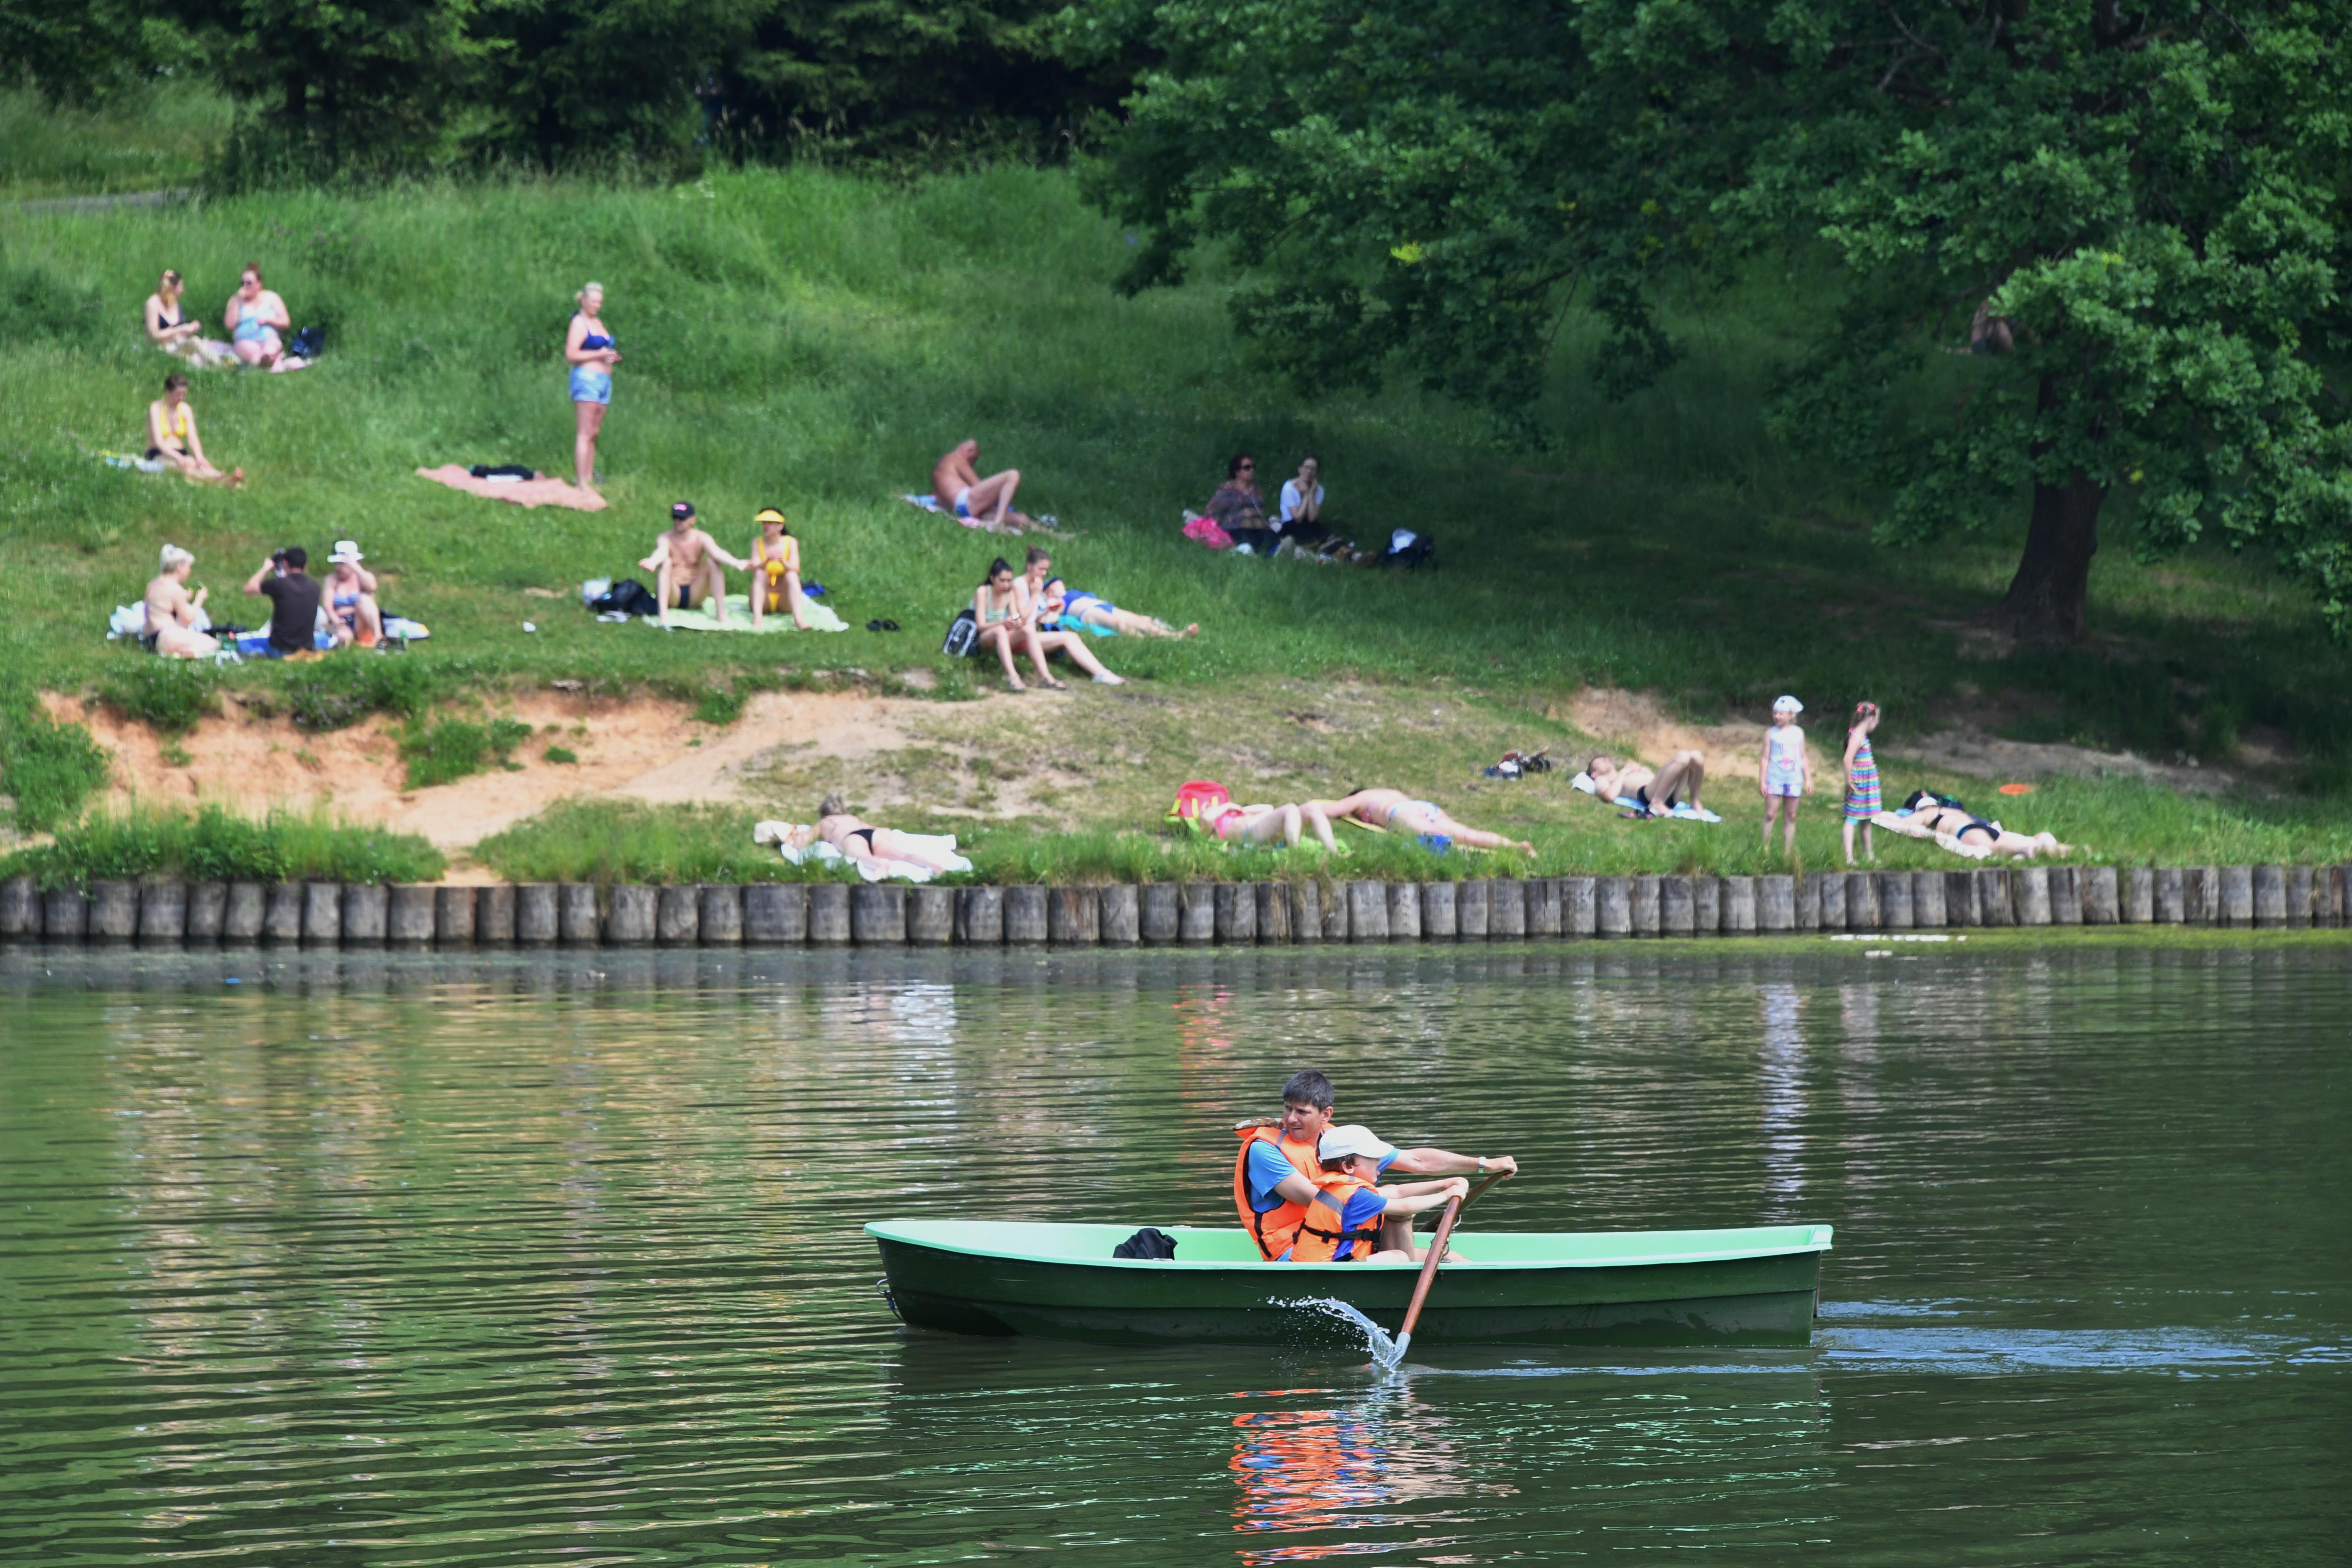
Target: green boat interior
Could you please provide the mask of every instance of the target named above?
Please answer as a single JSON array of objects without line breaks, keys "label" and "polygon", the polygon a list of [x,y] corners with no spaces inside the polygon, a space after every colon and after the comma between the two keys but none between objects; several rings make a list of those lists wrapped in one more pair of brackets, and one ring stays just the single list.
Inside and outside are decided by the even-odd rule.
[{"label": "green boat interior", "polygon": [[[1011,1221],[901,1219],[869,1223],[866,1233],[877,1238],[954,1252],[1050,1263],[1079,1263],[1155,1269],[1243,1264],[1293,1269],[1414,1268],[1415,1264],[1263,1264],[1247,1234],[1237,1228],[1163,1227],[1178,1243],[1174,1260],[1117,1259],[1111,1250],[1133,1233],[1136,1226]],[[1830,1249],[1833,1229],[1826,1224],[1710,1230],[1572,1233],[1456,1232],[1454,1244],[1472,1266],[1549,1267],[1622,1267],[1754,1258]]]}]

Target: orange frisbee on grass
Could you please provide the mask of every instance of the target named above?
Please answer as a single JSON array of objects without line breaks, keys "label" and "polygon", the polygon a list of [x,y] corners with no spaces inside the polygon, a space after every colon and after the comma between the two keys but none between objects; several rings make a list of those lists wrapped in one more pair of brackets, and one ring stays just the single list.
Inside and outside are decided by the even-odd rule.
[{"label": "orange frisbee on grass", "polygon": [[2020,783],[2011,783],[1999,785],[1999,793],[2004,795],[2021,795],[2032,793],[2034,786],[2029,784]]}]

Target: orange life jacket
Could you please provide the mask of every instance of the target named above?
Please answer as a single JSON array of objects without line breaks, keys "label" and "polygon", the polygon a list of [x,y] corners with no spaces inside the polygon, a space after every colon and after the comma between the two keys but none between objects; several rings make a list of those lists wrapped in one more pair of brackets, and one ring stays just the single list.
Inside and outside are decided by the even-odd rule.
[{"label": "orange life jacket", "polygon": [[[1291,1262],[1331,1262],[1340,1245],[1352,1240],[1377,1241],[1378,1228],[1349,1233],[1342,1222],[1347,1195],[1362,1184],[1350,1177],[1328,1175],[1322,1172],[1315,1144],[1284,1139],[1278,1127],[1246,1125],[1234,1130],[1243,1142],[1237,1157],[1234,1177],[1234,1201],[1244,1227],[1254,1237],[1265,1260],[1276,1260],[1287,1253]],[[1272,1142],[1297,1173],[1318,1186],[1312,1205],[1299,1205],[1285,1199],[1273,1209],[1260,1214],[1252,1205],[1248,1181],[1249,1154],[1257,1142]]]}]

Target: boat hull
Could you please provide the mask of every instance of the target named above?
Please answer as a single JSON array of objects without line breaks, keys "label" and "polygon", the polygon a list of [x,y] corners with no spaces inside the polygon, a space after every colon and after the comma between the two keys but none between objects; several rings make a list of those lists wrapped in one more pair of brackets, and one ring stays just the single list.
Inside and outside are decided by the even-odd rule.
[{"label": "boat hull", "polygon": [[[1391,1333],[1401,1325],[1419,1271],[1410,1267],[1302,1266],[1246,1262],[1185,1267],[984,1255],[887,1235],[877,1234],[891,1302],[908,1326],[967,1334],[1020,1335],[1107,1343],[1201,1342],[1297,1343],[1337,1330],[1339,1319],[1314,1303],[1341,1300]],[[1685,1260],[1597,1264],[1480,1264],[1444,1267],[1415,1331],[1416,1342],[1604,1346],[1807,1344],[1818,1298],[1819,1248]],[[1475,1258],[1480,1238],[1465,1236],[1458,1245]]]}]

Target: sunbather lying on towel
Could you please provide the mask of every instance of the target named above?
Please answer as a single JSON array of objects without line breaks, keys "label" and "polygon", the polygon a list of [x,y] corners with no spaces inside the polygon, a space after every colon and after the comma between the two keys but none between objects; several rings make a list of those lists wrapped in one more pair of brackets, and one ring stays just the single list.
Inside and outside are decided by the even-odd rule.
[{"label": "sunbather lying on towel", "polygon": [[1203,815],[1210,830],[1223,842],[1263,846],[1278,841],[1294,849],[1301,844],[1304,827],[1311,827],[1325,850],[1336,853],[1339,849],[1328,821],[1318,802],[1300,804],[1226,805]]},{"label": "sunbather lying on towel", "polygon": [[1621,761],[1605,754],[1593,755],[1586,769],[1597,797],[1606,802],[1639,806],[1644,811],[1663,815],[1681,804],[1703,810],[1700,795],[1705,780],[1704,754],[1693,749],[1675,752],[1662,767],[1654,770],[1633,759]]},{"label": "sunbather lying on towel", "polygon": [[1468,847],[1488,848],[1515,847],[1533,857],[1536,852],[1532,844],[1464,826],[1433,803],[1409,799],[1402,791],[1390,788],[1360,789],[1337,801],[1310,801],[1305,807],[1319,809],[1329,820],[1350,816],[1378,829],[1417,836],[1444,837]]},{"label": "sunbather lying on towel", "polygon": [[829,794],[821,803],[814,837],[818,840],[831,845],[853,862],[882,862],[918,866],[931,873],[970,869],[970,862],[951,853],[941,854],[938,839],[874,826],[850,813],[845,800],[837,794]]},{"label": "sunbather lying on towel", "polygon": [[1977,817],[1963,805],[1922,791],[1915,792],[1899,811],[1882,813],[1874,819],[1877,824],[1909,836],[1933,839],[1956,852],[1977,858],[1994,854],[2029,860],[2045,853],[2063,858],[2073,850],[2046,831],[2030,836],[2005,829],[2000,823]]},{"label": "sunbather lying on towel", "polygon": [[1053,577],[1044,584],[1041,614],[1064,627],[1084,626],[1098,635],[1181,638],[1198,635],[1198,622],[1179,630],[1161,619],[1118,608],[1098,595],[1085,591],[1069,589],[1062,578]]}]

